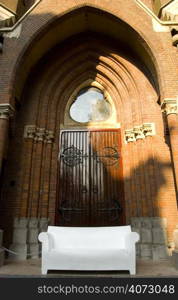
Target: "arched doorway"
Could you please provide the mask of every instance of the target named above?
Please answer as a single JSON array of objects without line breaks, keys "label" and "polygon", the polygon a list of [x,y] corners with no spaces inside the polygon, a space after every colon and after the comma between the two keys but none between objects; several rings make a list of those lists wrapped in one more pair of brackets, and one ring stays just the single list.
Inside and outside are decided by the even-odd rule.
[{"label": "arched doorway", "polygon": [[[142,178],[134,175],[129,177],[128,171],[134,168],[130,161],[137,163],[138,154],[139,150],[141,156],[144,151],[143,143],[128,145],[125,139],[125,131],[138,125],[155,120],[154,116],[142,115],[143,107],[145,111],[149,110],[156,111],[157,107],[156,101],[157,97],[152,77],[146,67],[128,45],[101,33],[87,31],[77,34],[60,43],[46,54],[31,71],[24,87],[21,99],[23,104],[18,113],[18,119],[16,123],[16,139],[11,142],[15,150],[10,156],[10,162],[13,175],[17,171],[15,156],[20,154],[19,164],[18,187],[13,195],[16,199],[16,207],[17,215],[26,219],[37,219],[37,225],[40,219],[50,220],[51,224],[60,224],[62,220],[59,207],[73,209],[72,205],[65,206],[60,197],[60,187],[64,184],[59,180],[61,175],[59,168],[59,154],[64,154],[65,147],[59,148],[60,132],[80,131],[85,132],[90,136],[93,128],[94,135],[102,135],[110,130],[111,135],[117,132],[118,140],[115,147],[106,141],[101,150],[107,147],[116,149],[116,152],[112,152],[111,156],[122,158],[118,163],[123,174],[116,172],[118,177],[115,181],[124,184],[118,190],[118,197],[114,194],[113,199],[108,199],[109,191],[106,191],[106,199],[114,202],[103,203],[99,210],[103,216],[109,214],[104,210],[113,209],[119,218],[113,217],[115,223],[129,223],[132,216],[146,214],[152,215],[153,208],[146,196],[141,200],[141,193],[134,192],[141,183]],[[87,87],[94,87],[99,89],[113,109],[109,118],[95,122],[91,120],[82,124],[69,117],[70,108],[80,92]],[[106,171],[110,174],[110,179],[115,177],[113,167],[109,166]],[[123,214],[118,214],[116,201],[121,205]],[[93,182],[91,178],[87,190],[93,190]],[[87,151],[92,153],[93,149],[88,141]],[[100,224],[108,225],[110,221],[105,218]],[[98,221],[87,221],[87,224],[96,224]],[[88,164],[93,165],[91,154]],[[105,149],[104,156],[110,155]],[[98,154],[97,160],[103,155]],[[69,143],[66,148],[73,146]],[[123,191],[124,197],[119,196]],[[95,198],[98,193],[93,193]],[[83,194],[85,194],[85,182]]]},{"label": "arched doorway", "polygon": [[[72,104],[68,103],[64,121],[66,129],[61,129],[60,134],[59,148],[58,195],[56,213],[56,224],[68,226],[99,226],[120,225],[125,222],[125,218],[123,182],[122,156],[121,151],[121,132],[115,116],[115,110],[112,103],[108,100],[112,99],[104,89],[102,90],[95,86],[98,82],[91,82],[92,85],[81,89],[76,96]],[[113,128],[109,128],[112,122]]]},{"label": "arched doorway", "polygon": [[[155,101],[156,95],[152,81],[147,70],[134,55],[123,45],[118,44],[114,39],[90,31],[72,37],[63,43],[56,51],[60,58],[60,64],[64,77],[56,78],[54,87],[58,90],[54,93],[55,99],[52,103],[53,108],[49,107],[49,114],[53,114],[52,110],[57,112],[55,126],[58,138],[60,132],[58,157],[57,188],[55,219],[56,224],[68,226],[84,226],[125,224],[132,214],[137,214],[145,204],[144,210],[150,210],[150,215],[152,207],[146,202],[136,199],[141,195],[134,192],[137,186],[139,190],[139,185],[135,175],[127,179],[128,162],[132,159],[132,151],[139,147],[139,142],[132,147],[128,145],[125,136],[126,129],[132,128],[136,124],[140,126],[144,121],[141,114],[142,98],[150,100],[145,105],[145,109],[149,102]],[[104,118],[99,115],[98,120],[94,119],[96,112],[92,114],[90,109],[86,108],[89,118],[85,119],[84,113],[77,104],[77,99],[81,98],[86,91],[93,87],[99,89],[112,108],[111,114]],[[114,160],[114,164],[107,165],[107,156]],[[75,115],[75,106],[79,112],[79,120]],[[129,188],[124,190],[124,186],[129,183]],[[126,204],[125,196],[130,199]],[[143,85],[148,87],[143,91]],[[104,191],[102,196],[103,186]]]}]

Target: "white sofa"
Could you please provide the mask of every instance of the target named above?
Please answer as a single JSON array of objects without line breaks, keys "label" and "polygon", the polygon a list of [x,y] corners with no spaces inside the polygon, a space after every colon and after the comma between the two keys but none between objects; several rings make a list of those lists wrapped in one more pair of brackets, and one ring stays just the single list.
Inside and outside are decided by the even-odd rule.
[{"label": "white sofa", "polygon": [[94,227],[65,227],[49,226],[47,232],[43,232],[39,234],[39,241],[42,242],[42,274],[47,274],[47,270],[129,270],[132,275],[136,273],[136,261],[135,244],[139,239],[139,235],[135,232],[131,232],[131,226]]}]

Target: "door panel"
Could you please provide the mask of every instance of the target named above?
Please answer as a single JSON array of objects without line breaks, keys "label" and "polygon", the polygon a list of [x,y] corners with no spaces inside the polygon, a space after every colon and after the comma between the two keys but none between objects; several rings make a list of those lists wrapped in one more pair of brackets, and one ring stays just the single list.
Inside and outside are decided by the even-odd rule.
[{"label": "door panel", "polygon": [[77,225],[82,226],[83,222],[89,223],[89,159],[88,134],[87,132],[73,131],[63,131],[61,134],[61,143],[60,147],[59,168],[59,206],[58,210],[61,216],[60,220],[60,224],[64,224]]},{"label": "door panel", "polygon": [[61,131],[59,163],[59,187],[56,224],[66,226],[98,226],[123,224],[124,220],[122,169],[120,149],[120,132],[117,130],[94,131]]}]

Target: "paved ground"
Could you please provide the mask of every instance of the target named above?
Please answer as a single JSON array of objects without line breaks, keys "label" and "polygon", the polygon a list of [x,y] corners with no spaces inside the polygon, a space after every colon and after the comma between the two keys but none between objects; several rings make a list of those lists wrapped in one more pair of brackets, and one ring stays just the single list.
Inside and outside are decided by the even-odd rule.
[{"label": "paved ground", "polygon": [[[178,277],[178,269],[175,269],[170,259],[166,260],[160,262],[137,260],[137,272],[136,277],[163,277],[161,276],[168,277]],[[8,275],[31,275],[38,276],[42,274],[40,269],[41,265],[41,259],[30,259],[22,262],[11,262],[7,260],[5,261],[5,265],[0,268],[0,276],[2,277]],[[118,271],[112,272],[87,272],[61,271],[53,272],[55,271],[50,271],[47,276],[68,277],[123,277],[130,276],[127,271],[123,272],[116,272]]]}]

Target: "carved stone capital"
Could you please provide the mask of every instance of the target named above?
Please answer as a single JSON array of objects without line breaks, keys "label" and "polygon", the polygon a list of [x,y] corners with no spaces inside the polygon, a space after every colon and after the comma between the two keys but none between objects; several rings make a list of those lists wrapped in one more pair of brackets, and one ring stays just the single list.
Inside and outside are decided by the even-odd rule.
[{"label": "carved stone capital", "polygon": [[141,125],[133,127],[133,129],[125,130],[125,139],[126,143],[133,142],[134,142],[140,139],[144,139],[148,136],[152,136],[155,135],[155,124],[153,123],[145,123]]},{"label": "carved stone capital", "polygon": [[168,98],[164,99],[164,102],[163,102],[161,107],[163,112],[167,114],[165,115],[174,114],[178,114],[178,106],[177,102],[178,102],[176,98]]},{"label": "carved stone capital", "polygon": [[143,128],[143,132],[145,137],[150,136],[156,135],[155,134],[155,124],[153,123],[144,123],[142,127]]},{"label": "carved stone capital", "polygon": [[131,130],[125,130],[125,137],[126,143],[132,142],[136,141],[134,131],[133,133],[133,129],[129,129]]},{"label": "carved stone capital", "polygon": [[24,131],[24,138],[32,139],[36,142],[42,142],[49,143],[53,143],[54,139],[54,132],[50,130],[46,130],[45,128],[41,128],[37,127],[34,125],[26,125]]},{"label": "carved stone capital", "polygon": [[54,139],[54,132],[50,130],[47,130],[46,133],[45,141],[50,144],[53,143]]},{"label": "carved stone capital", "polygon": [[39,142],[43,142],[45,138],[45,130],[46,132],[45,128],[37,128],[36,131],[35,137],[35,141]]},{"label": "carved stone capital", "polygon": [[144,135],[142,126],[135,126],[133,129],[134,135],[135,133],[135,138],[136,140],[140,139],[144,139],[145,137],[145,135]]},{"label": "carved stone capital", "polygon": [[34,125],[27,125],[26,127],[25,125],[24,134],[24,138],[33,139],[35,138],[36,130],[36,126]]},{"label": "carved stone capital", "polygon": [[14,111],[15,111],[11,105],[7,103],[3,103],[5,104],[0,104],[0,119],[7,119],[7,120],[14,115]]}]

